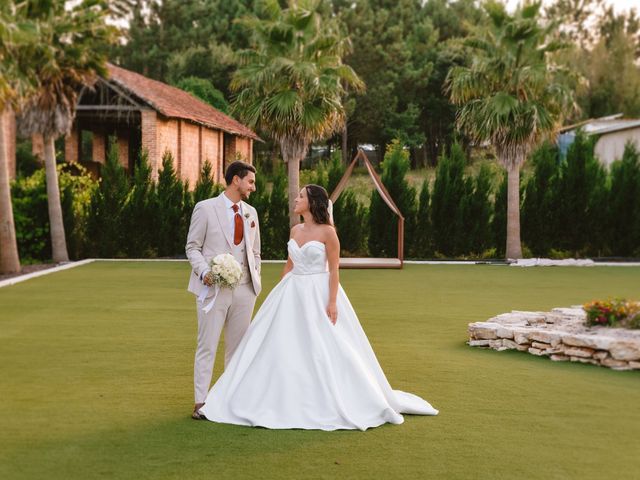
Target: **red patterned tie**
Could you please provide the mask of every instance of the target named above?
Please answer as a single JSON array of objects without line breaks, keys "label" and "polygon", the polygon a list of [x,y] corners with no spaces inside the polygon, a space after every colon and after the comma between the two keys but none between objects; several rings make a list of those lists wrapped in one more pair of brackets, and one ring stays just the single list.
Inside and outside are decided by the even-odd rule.
[{"label": "red patterned tie", "polygon": [[239,245],[243,238],[243,224],[241,216],[239,213],[239,208],[237,204],[233,204],[232,208],[235,213],[234,220],[234,244]]}]

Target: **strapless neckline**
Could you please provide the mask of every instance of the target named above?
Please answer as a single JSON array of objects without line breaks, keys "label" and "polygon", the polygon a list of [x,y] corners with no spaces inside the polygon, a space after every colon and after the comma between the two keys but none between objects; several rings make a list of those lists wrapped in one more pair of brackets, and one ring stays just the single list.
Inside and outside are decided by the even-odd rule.
[{"label": "strapless neckline", "polygon": [[299,245],[297,241],[294,239],[292,238],[288,241],[292,242],[301,250],[306,246],[310,244],[311,243],[315,243],[325,246],[325,245],[323,242],[315,240],[310,240],[301,245]]}]

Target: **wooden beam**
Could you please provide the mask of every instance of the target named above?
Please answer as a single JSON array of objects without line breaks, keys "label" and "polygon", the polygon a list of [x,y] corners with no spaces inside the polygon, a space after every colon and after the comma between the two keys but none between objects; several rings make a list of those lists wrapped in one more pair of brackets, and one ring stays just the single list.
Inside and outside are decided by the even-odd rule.
[{"label": "wooden beam", "polygon": [[143,109],[140,107],[129,106],[119,105],[80,105],[76,106],[76,111],[139,111]]}]

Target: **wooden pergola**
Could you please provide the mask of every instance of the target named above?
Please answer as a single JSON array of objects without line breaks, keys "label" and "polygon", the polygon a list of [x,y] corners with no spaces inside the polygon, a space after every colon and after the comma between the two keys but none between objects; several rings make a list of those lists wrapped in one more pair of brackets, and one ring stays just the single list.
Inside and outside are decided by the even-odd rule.
[{"label": "wooden pergola", "polygon": [[367,269],[371,269],[375,268],[379,269],[388,268],[400,269],[403,267],[404,253],[404,218],[400,211],[388,192],[363,150],[359,149],[335,189],[329,197],[334,204],[346,186],[349,179],[358,160],[362,160],[380,196],[398,218],[397,229],[398,234],[397,253],[397,258],[340,258],[340,268]]}]

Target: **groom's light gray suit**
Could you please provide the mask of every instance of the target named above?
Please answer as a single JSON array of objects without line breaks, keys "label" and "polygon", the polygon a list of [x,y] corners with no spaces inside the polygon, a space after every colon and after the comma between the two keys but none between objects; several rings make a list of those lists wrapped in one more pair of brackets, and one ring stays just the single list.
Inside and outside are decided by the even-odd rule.
[{"label": "groom's light gray suit", "polygon": [[[192,267],[188,290],[196,296],[198,320],[198,336],[194,367],[195,403],[203,403],[209,390],[218,343],[223,327],[225,331],[225,366],[231,358],[249,325],[257,296],[261,290],[260,267],[260,238],[257,211],[245,202],[239,202],[243,223],[244,238],[239,245],[234,245],[234,230],[232,214],[229,210],[231,203],[222,193],[217,197],[199,202],[194,208],[186,244],[186,254]],[[230,253],[243,265],[243,276],[239,286],[232,291],[228,289],[220,289],[212,309],[206,314],[202,308],[211,301],[215,289],[211,288],[203,303],[197,299],[208,287],[202,283],[201,277],[209,271],[209,260],[222,253]]]}]

